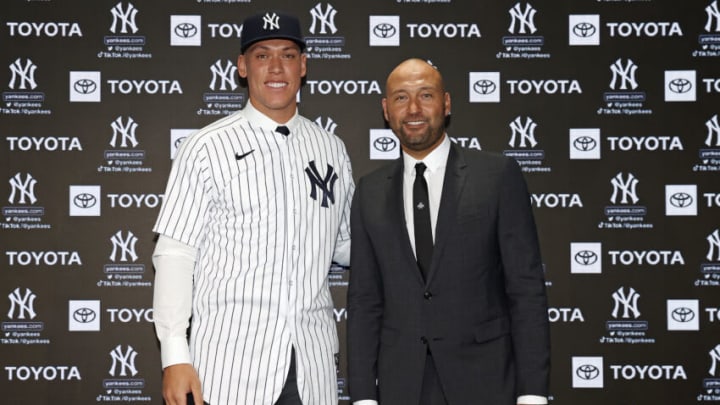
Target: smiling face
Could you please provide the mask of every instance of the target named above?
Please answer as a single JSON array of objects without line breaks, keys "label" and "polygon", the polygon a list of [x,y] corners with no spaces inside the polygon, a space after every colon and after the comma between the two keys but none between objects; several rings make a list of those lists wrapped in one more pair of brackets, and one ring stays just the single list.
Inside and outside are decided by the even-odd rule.
[{"label": "smiling face", "polygon": [[427,63],[418,59],[411,59],[402,63],[392,71],[388,77],[386,85],[386,96],[382,101],[385,118],[393,131],[399,138],[403,151],[416,159],[420,160],[438,146],[443,139],[445,128],[445,118],[450,112],[451,103],[449,93],[445,92],[441,75],[437,70]]},{"label": "smiling face", "polygon": [[282,39],[271,39],[255,43],[238,58],[238,72],[240,76],[247,79],[248,84],[249,100],[256,109],[279,123],[285,123],[293,116],[296,110],[296,95],[301,85],[302,78],[306,73],[306,55],[300,51],[299,46],[293,41]]}]

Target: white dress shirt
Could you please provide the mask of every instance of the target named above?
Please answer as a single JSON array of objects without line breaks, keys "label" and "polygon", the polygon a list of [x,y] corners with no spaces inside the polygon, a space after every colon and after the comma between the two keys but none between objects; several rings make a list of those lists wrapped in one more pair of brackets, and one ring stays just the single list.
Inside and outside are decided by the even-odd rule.
[{"label": "white dress shirt", "polygon": [[427,166],[424,175],[425,179],[428,185],[428,193],[430,209],[430,217],[433,239],[434,241],[437,220],[443,185],[447,160],[450,149],[450,139],[445,135],[443,141],[421,161],[414,158],[403,152],[402,157],[404,166],[403,177],[403,188],[404,210],[408,234],[412,245],[413,252],[415,252],[414,219],[413,198],[413,187],[416,175],[415,164],[422,162]]},{"label": "white dress shirt", "polygon": [[[276,132],[277,123],[255,110],[249,102],[245,108],[198,131],[183,142],[171,170],[163,204],[153,230],[161,235],[154,256],[156,267],[154,317],[157,335],[160,341],[163,366],[191,362],[201,378],[204,399],[213,404],[272,404],[279,396],[289,369],[291,348],[295,347],[298,389],[303,403],[336,405],[337,397],[335,355],[339,348],[327,276],[332,260],[348,265],[350,234],[349,225],[350,205],[354,188],[349,158],[341,140],[307,119],[296,114],[286,125],[291,129],[289,137]],[[186,340],[186,329],[192,316],[189,346]]]},{"label": "white dress shirt", "polygon": [[[412,245],[413,253],[415,250],[413,196],[413,186],[416,174],[415,165],[419,162],[423,162],[427,167],[424,174],[428,187],[432,234],[434,239],[446,168],[451,142],[448,136],[444,135],[443,141],[421,161],[417,160],[403,152],[402,156],[404,168],[403,177],[403,187],[404,209],[408,234]],[[544,405],[548,403],[546,397],[531,395],[518,396],[517,404]],[[378,405],[378,401],[372,400],[353,401],[353,405]]]}]

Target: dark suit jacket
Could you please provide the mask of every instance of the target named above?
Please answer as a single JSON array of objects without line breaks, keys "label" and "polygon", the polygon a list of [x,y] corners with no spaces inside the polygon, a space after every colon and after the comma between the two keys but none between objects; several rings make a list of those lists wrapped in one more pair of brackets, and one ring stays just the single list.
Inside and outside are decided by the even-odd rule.
[{"label": "dark suit jacket", "polygon": [[426,281],[422,279],[409,240],[403,208],[403,163],[400,159],[360,179],[352,206],[352,245],[347,324],[349,375],[348,386],[352,400],[379,399],[382,405],[418,404],[427,349],[431,351],[449,405],[487,404],[496,405],[514,404],[518,395],[547,395],[550,351],[546,293],[536,230],[526,185],[516,161],[499,155],[463,150],[453,144],[448,159],[438,216],[431,269]]}]

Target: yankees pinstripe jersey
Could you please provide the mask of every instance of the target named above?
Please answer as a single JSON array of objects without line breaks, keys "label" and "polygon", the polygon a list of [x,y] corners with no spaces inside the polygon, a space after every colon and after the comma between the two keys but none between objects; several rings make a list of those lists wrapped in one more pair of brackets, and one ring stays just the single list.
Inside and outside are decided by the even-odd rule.
[{"label": "yankees pinstripe jersey", "polygon": [[205,400],[212,404],[272,404],[279,396],[289,369],[291,346],[296,352],[298,389],[304,404],[337,404],[337,394],[335,355],[338,351],[338,341],[327,277],[332,258],[343,264],[349,260],[349,214],[354,184],[348,155],[341,140],[298,114],[287,124],[291,133],[288,137],[273,130],[278,125],[248,104],[245,109],[222,119],[193,134],[182,143],[171,170],[163,204],[154,231],[198,249],[194,271],[190,354],[201,381]]}]

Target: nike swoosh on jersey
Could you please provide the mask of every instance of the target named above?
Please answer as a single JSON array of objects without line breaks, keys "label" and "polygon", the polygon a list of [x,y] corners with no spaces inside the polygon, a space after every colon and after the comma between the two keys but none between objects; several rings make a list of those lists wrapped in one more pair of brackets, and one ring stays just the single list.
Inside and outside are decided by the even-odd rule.
[{"label": "nike swoosh on jersey", "polygon": [[241,160],[249,155],[254,152],[254,148],[253,150],[250,150],[250,151],[243,154],[241,154],[235,153],[236,160]]}]

